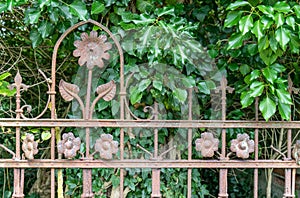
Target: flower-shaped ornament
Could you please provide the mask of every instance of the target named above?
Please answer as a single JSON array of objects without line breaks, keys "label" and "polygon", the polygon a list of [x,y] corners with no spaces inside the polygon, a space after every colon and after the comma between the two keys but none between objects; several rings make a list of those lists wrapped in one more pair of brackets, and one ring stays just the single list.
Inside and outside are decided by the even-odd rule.
[{"label": "flower-shaped ornament", "polygon": [[24,140],[22,145],[22,149],[26,158],[31,160],[34,159],[34,154],[35,156],[38,152],[38,143],[34,141],[34,135],[32,134],[26,134],[26,136]]},{"label": "flower-shaped ornament", "polygon": [[118,143],[117,141],[113,141],[113,136],[109,134],[102,134],[100,138],[96,140],[95,147],[95,151],[99,152],[102,159],[112,159],[112,154],[116,154],[118,151]]},{"label": "flower-shaped ornament", "polygon": [[253,152],[254,152],[254,141],[249,139],[249,138],[248,134],[238,134],[236,139],[231,140],[231,145],[230,149],[232,152],[236,152],[237,157],[245,159],[249,158],[249,154]]},{"label": "flower-shaped ornament", "polygon": [[75,138],[72,132],[67,133],[63,134],[62,138],[63,138],[62,140],[58,142],[58,147],[57,145],[58,153],[63,154],[66,158],[70,159],[74,157],[75,157],[77,152],[80,148],[81,141],[79,137]]},{"label": "flower-shaped ornament", "polygon": [[196,150],[201,152],[201,155],[204,157],[213,157],[214,153],[214,152],[218,150],[219,140],[216,138],[214,138],[213,134],[208,132],[205,132],[201,134],[201,138],[199,138],[195,141],[196,145]]},{"label": "flower-shaped ornament", "polygon": [[73,45],[77,48],[73,51],[73,55],[76,57],[80,57],[78,61],[78,65],[82,66],[86,63],[87,68],[92,70],[94,66],[99,66],[97,67],[102,68],[104,67],[104,63],[102,59],[104,59],[108,60],[111,56],[106,51],[112,48],[112,46],[110,43],[106,43],[107,37],[104,35],[100,35],[98,38],[98,33],[95,31],[91,31],[89,37],[87,33],[85,33],[85,32],[81,34],[81,39],[83,40],[76,40]]}]

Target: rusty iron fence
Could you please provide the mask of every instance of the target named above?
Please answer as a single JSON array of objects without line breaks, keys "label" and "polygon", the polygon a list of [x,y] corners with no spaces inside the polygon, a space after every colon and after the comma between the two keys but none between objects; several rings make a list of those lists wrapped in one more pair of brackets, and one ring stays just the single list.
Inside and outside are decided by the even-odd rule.
[{"label": "rusty iron fence", "polygon": [[[232,93],[233,89],[227,85],[226,77],[222,79],[216,91],[221,93],[222,120],[193,120],[192,93],[194,89],[188,89],[188,118],[184,120],[159,120],[158,104],[150,108],[152,116],[147,119],[141,119],[135,116],[129,109],[127,99],[127,89],[124,77],[124,61],[122,49],[119,42],[111,32],[101,24],[91,19],[77,24],[70,28],[60,37],[55,46],[52,61],[52,74],[50,78],[44,77],[47,81],[49,99],[45,109],[37,118],[27,118],[22,112],[27,105],[21,106],[21,92],[29,87],[23,83],[21,75],[17,73],[14,84],[10,87],[16,89],[16,119],[0,119],[0,126],[16,128],[16,140],[15,151],[12,151],[1,144],[1,148],[13,155],[12,159],[0,159],[0,168],[14,168],[14,191],[12,198],[24,197],[24,172],[29,168],[51,168],[51,198],[56,197],[56,178],[55,169],[78,168],[83,169],[83,191],[81,197],[86,198],[94,197],[92,186],[92,168],[120,168],[120,197],[124,197],[124,168],[150,168],[152,172],[152,192],[151,197],[162,197],[160,186],[161,168],[187,168],[187,197],[192,197],[192,169],[207,168],[214,168],[219,169],[219,198],[228,197],[228,170],[232,168],[239,168],[254,169],[254,193],[254,197],[258,197],[258,169],[271,168],[280,168],[285,170],[285,184],[283,197],[295,197],[295,185],[297,165],[300,141],[293,146],[292,129],[300,129],[300,121],[271,121],[267,122],[258,120],[258,99],[255,104],[256,114],[255,120],[244,121],[240,120],[226,120],[226,92]],[[66,36],[79,27],[86,24],[91,24],[97,26],[105,32],[113,42],[119,54],[120,78],[118,83],[111,81],[96,88],[96,96],[92,102],[91,96],[94,92],[91,85],[94,67],[103,68],[104,64],[103,60],[107,60],[111,57],[108,52],[113,46],[105,35],[98,35],[96,31],[81,34],[81,40],[75,41],[76,50],[72,51],[75,57],[79,57],[78,64],[87,67],[88,82],[86,90],[85,100],[79,97],[79,86],[61,80],[57,87],[56,82],[56,60],[59,47]],[[174,148],[166,149],[166,152],[159,153],[158,128],[176,128],[186,129],[188,157],[187,159],[164,159],[163,156]],[[150,158],[132,159],[124,157],[124,138],[129,134],[125,131],[130,128],[149,128],[153,131],[154,141],[154,152],[151,153],[141,146],[136,145],[142,150],[149,154]],[[282,155],[282,159],[259,159],[259,133],[261,129],[287,129],[287,153],[282,153],[274,147],[273,149]],[[31,133],[22,141],[20,135],[23,127],[51,127],[51,159],[33,159],[38,152],[38,144]],[[110,101],[116,96],[120,99],[120,115],[118,119],[94,119],[93,114],[95,106],[100,99]],[[57,93],[66,101],[76,100],[80,106],[82,119],[65,119],[57,118],[55,107]],[[110,134],[101,134],[94,145],[90,145],[91,128],[102,128],[108,127],[120,129],[120,137],[114,137]],[[55,142],[56,127],[65,127],[80,128],[85,131],[85,138],[82,140],[70,132],[62,134],[62,141]],[[226,146],[227,130],[237,128],[254,129],[254,140],[250,138],[248,134],[238,134],[236,139],[231,140],[230,148]],[[201,137],[193,142],[193,129],[221,129],[220,140],[214,133],[208,132],[201,133]],[[82,141],[85,143],[85,152],[80,159],[72,159],[78,154]],[[192,153],[193,148],[200,152],[203,158],[193,160]],[[42,117],[50,106],[51,118]],[[99,154],[100,159],[93,158],[95,154]],[[58,158],[58,154],[64,155],[64,159]],[[132,119],[130,120],[127,115],[128,111]],[[291,158],[293,152],[296,159]],[[254,153],[254,158],[249,156]],[[117,91],[117,83],[120,88]],[[119,138],[119,142],[115,140]]]}]

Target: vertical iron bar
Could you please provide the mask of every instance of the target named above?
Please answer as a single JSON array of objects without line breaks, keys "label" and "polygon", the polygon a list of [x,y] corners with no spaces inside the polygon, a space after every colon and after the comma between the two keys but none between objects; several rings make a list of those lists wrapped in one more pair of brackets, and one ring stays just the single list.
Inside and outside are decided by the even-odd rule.
[{"label": "vertical iron bar", "polygon": [[[258,198],[258,170],[256,167],[254,170],[254,198]],[[259,152],[258,148],[258,144],[259,138],[258,137],[259,133],[258,135],[259,130],[256,127],[255,132],[255,141],[254,139],[255,145],[255,161],[259,160],[258,159],[258,152]],[[258,104],[259,100],[257,96],[255,99],[255,121],[258,121]]]},{"label": "vertical iron bar", "polygon": [[[222,78],[220,87],[216,91],[221,90],[221,96],[222,114],[222,121],[226,121],[226,93],[227,89],[231,94],[233,90],[233,88],[227,86],[227,79],[223,76]],[[218,197],[220,198],[224,198],[228,197],[227,188],[227,177],[228,169],[222,169],[221,167],[219,177],[219,192]],[[221,160],[226,160],[226,129],[222,129],[222,147]]]},{"label": "vertical iron bar", "polygon": [[[93,198],[94,196],[92,188],[92,169],[83,169],[83,192],[81,196],[83,198]],[[86,98],[85,115],[85,119],[88,120],[92,119],[92,116],[90,117],[90,108],[91,93],[92,81],[92,69],[89,69],[88,72],[88,81]],[[86,128],[86,158],[89,159],[90,155],[90,128]]]},{"label": "vertical iron bar", "polygon": [[[292,178],[292,169],[285,169],[285,188],[284,197],[295,197],[294,193],[292,189],[293,189]],[[292,154],[291,156],[291,152],[292,146],[291,147],[292,141],[292,130],[290,129],[288,129],[287,138],[287,158],[283,160],[287,160],[287,161],[291,160]],[[293,83],[289,75],[288,80],[288,90],[290,95],[292,95],[293,91]],[[290,114],[290,120],[292,120],[292,116]],[[291,105],[290,108],[292,108]]]},{"label": "vertical iron bar", "polygon": [[[188,120],[192,120],[192,94],[193,88],[189,88],[188,91]],[[190,127],[188,130],[188,160],[192,160],[192,130]],[[189,198],[191,198],[192,192],[192,170],[190,167],[188,170],[188,174],[187,189],[188,187],[187,196]]]},{"label": "vertical iron bar", "polygon": [[[13,86],[17,87],[16,88],[16,118],[18,121],[21,117],[22,110],[21,107],[21,88],[25,88],[26,90],[27,86],[23,84],[22,83],[22,78],[19,72],[20,71],[18,71],[14,80],[15,82]],[[20,171],[23,169],[14,169],[14,192],[12,196],[14,198],[22,198],[24,197],[23,190],[22,177],[23,179],[22,173],[24,173],[24,171]],[[20,160],[21,158],[21,153],[20,148],[21,150],[20,141],[20,127],[16,127],[16,160]]]},{"label": "vertical iron bar", "polygon": [[[151,198],[159,198],[161,197],[160,188],[160,169],[156,168],[158,169],[154,168],[156,169],[152,169],[152,191]],[[156,127],[154,130],[154,159],[158,159],[158,130]],[[155,101],[154,105],[155,113],[154,119],[157,120],[158,118],[158,113],[157,115],[158,109],[158,105]]]}]

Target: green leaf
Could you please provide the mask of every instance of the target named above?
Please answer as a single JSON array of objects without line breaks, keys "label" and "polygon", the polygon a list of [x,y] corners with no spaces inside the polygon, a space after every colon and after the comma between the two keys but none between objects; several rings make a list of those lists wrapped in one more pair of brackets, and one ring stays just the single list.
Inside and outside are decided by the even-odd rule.
[{"label": "green leaf", "polygon": [[281,103],[286,104],[292,105],[293,104],[292,101],[291,97],[288,91],[283,89],[276,89],[276,94],[278,98]]},{"label": "green leaf", "polygon": [[3,12],[7,11],[7,4],[5,3],[0,3],[0,14]]},{"label": "green leaf", "polygon": [[185,76],[182,80],[182,82],[186,89],[187,88],[191,88],[196,86],[196,84],[195,79],[194,79],[190,76],[186,77]]},{"label": "green leaf", "polygon": [[267,66],[269,66],[274,63],[277,59],[279,55],[278,56],[279,49],[275,52],[277,53],[273,53],[273,52],[271,48],[267,48],[267,49],[261,51],[260,54],[261,59],[262,59]]},{"label": "green leaf", "polygon": [[210,94],[210,90],[207,86],[206,82],[200,82],[199,84],[198,82],[198,87],[199,91],[205,94]]},{"label": "green leaf", "polygon": [[244,74],[244,76],[250,72],[250,67],[246,64],[242,64],[239,69],[239,71],[240,71],[243,76]]},{"label": "green leaf", "polygon": [[270,6],[260,5],[256,7],[263,13],[269,17],[272,18],[274,17],[273,12],[274,14],[274,10],[273,7]]},{"label": "green leaf", "polygon": [[155,14],[159,17],[160,17],[164,15],[170,15],[175,16],[174,9],[174,7],[165,7],[157,9],[156,8]]},{"label": "green leaf", "polygon": [[98,1],[94,1],[92,4],[92,7],[91,14],[98,14],[102,13],[105,9],[105,5],[102,3]]},{"label": "green leaf", "polygon": [[39,32],[37,31],[39,30],[34,29],[32,31],[31,29],[30,35],[30,39],[32,43],[32,47],[34,48],[38,46],[38,45],[42,43],[42,38]]},{"label": "green leaf", "polygon": [[250,55],[253,56],[258,53],[258,48],[257,44],[251,44],[247,45],[247,50]]},{"label": "green leaf", "polygon": [[120,107],[120,102],[116,101],[117,100],[113,100],[111,101],[111,105],[112,115],[115,116],[116,116],[119,111]]},{"label": "green leaf", "polygon": [[6,72],[0,75],[0,81],[2,81],[8,77],[12,75],[11,74],[7,72]]},{"label": "green leaf", "polygon": [[278,105],[279,112],[282,118],[286,120],[290,120],[291,110],[291,109],[290,105],[279,102]]},{"label": "green leaf", "polygon": [[300,5],[297,5],[297,4],[293,7],[296,14],[297,18],[300,18]]},{"label": "green leaf", "polygon": [[163,84],[162,81],[158,80],[153,80],[153,87],[160,91],[162,91]]},{"label": "green leaf", "polygon": [[82,20],[87,20],[88,13],[86,8],[86,4],[84,3],[80,0],[75,0],[72,4],[68,5],[70,6],[70,10],[72,14],[78,17]]},{"label": "green leaf", "polygon": [[240,68],[239,67],[237,63],[230,63],[228,66],[228,68],[232,71],[236,71]]},{"label": "green leaf", "polygon": [[253,20],[252,15],[249,15],[242,17],[239,22],[239,29],[242,33],[242,35],[245,35],[253,26]]},{"label": "green leaf", "polygon": [[275,114],[276,110],[276,105],[274,101],[267,95],[260,103],[259,105],[259,109],[262,113],[263,116],[266,121],[268,121],[270,117],[271,117]]},{"label": "green leaf", "polygon": [[14,3],[13,0],[7,0],[7,10],[11,11],[12,13],[13,3]]},{"label": "green leaf", "polygon": [[269,41],[268,36],[264,36],[259,42],[258,40],[258,51],[260,52],[268,48],[269,46]]},{"label": "green leaf", "polygon": [[287,2],[283,1],[279,1],[278,3],[277,1],[273,7],[274,9],[275,10],[279,12],[287,13],[290,12],[290,8],[291,9]]},{"label": "green leaf", "polygon": [[274,21],[268,17],[264,16],[262,16],[261,19],[260,19],[263,26],[263,30],[268,30],[274,23]]},{"label": "green leaf", "polygon": [[43,131],[41,135],[41,139],[44,141],[49,140],[51,137],[51,133],[48,131]]},{"label": "green leaf", "polygon": [[282,27],[278,29],[277,29],[275,33],[275,37],[278,42],[283,50],[285,50],[289,41],[290,41],[290,35],[289,37],[290,31],[287,29]]},{"label": "green leaf", "polygon": [[286,18],[286,23],[290,26],[291,26],[294,31],[295,29],[295,18],[292,16],[290,16]]},{"label": "green leaf", "polygon": [[[136,24],[139,24],[146,25],[150,23],[154,23],[156,19],[153,18],[146,14],[141,14],[140,17],[140,19],[134,20],[132,21]],[[151,27],[150,25],[149,29]]]},{"label": "green leaf", "polygon": [[136,2],[136,6],[138,10],[142,13],[144,13],[148,11],[154,10],[155,8],[154,4],[151,3],[151,1],[145,0],[137,0]]},{"label": "green leaf", "polygon": [[270,36],[270,40],[269,44],[270,42],[270,47],[274,53],[276,53],[278,48],[278,43],[273,34]]},{"label": "green leaf", "polygon": [[224,23],[224,27],[231,27],[237,24],[238,24],[239,21],[241,17],[242,13],[241,11],[230,11],[227,15]]},{"label": "green leaf", "polygon": [[251,97],[249,93],[245,91],[246,92],[242,92],[240,99],[242,106],[242,108],[245,108],[249,106],[253,103],[254,99],[255,98]]},{"label": "green leaf", "polygon": [[[260,84],[250,90],[252,91],[248,92],[250,93],[249,97],[255,98],[256,97],[261,96],[264,90],[264,84],[260,82],[259,82]],[[252,87],[253,82],[251,85]]]},{"label": "green leaf", "polygon": [[187,95],[187,91],[179,88],[175,88],[173,91],[173,93],[174,97],[178,99],[181,103],[184,103],[186,101]]},{"label": "green leaf", "polygon": [[258,69],[254,70],[250,73],[250,81],[252,81],[256,79],[260,76],[261,73],[260,70],[256,70]]},{"label": "green leaf", "polygon": [[53,27],[53,26],[50,22],[46,21],[42,21],[42,22],[39,27],[38,30],[43,39],[49,36],[52,31]]},{"label": "green leaf", "polygon": [[29,23],[32,24],[33,24],[37,23],[39,18],[41,14],[42,13],[38,10],[30,10],[28,14]]},{"label": "green leaf", "polygon": [[274,20],[275,20],[275,25],[276,23],[277,28],[283,25],[285,21],[284,22],[284,17],[282,13],[276,13]]},{"label": "green leaf", "polygon": [[241,33],[235,33],[229,38],[228,45],[227,49],[235,49],[241,47],[243,43],[244,37]]},{"label": "green leaf", "polygon": [[277,77],[277,72],[270,67],[267,67],[263,69],[262,72],[266,79],[272,84],[273,84]]},{"label": "green leaf", "polygon": [[148,88],[148,87],[151,83],[151,80],[149,79],[145,79],[141,81],[139,85],[138,90],[139,92],[143,92],[144,90]]},{"label": "green leaf", "polygon": [[216,58],[218,54],[218,51],[214,49],[211,49],[207,51],[210,57],[212,58]]},{"label": "green leaf", "polygon": [[282,65],[278,63],[274,63],[276,64],[271,65],[270,68],[275,71],[279,73],[284,72],[286,69],[287,68]]},{"label": "green leaf", "polygon": [[234,10],[238,8],[243,6],[250,5],[250,3],[246,1],[237,1],[235,2],[230,4],[226,9],[227,10]]},{"label": "green leaf", "polygon": [[143,94],[141,91],[139,91],[138,87],[134,87],[131,91],[130,96],[130,100],[131,104],[135,104],[140,102]]},{"label": "green leaf", "polygon": [[252,33],[256,35],[255,36],[258,38],[258,42],[264,35],[263,34],[263,26],[261,22],[259,21],[261,20],[257,20],[254,24],[254,26],[251,30]]}]

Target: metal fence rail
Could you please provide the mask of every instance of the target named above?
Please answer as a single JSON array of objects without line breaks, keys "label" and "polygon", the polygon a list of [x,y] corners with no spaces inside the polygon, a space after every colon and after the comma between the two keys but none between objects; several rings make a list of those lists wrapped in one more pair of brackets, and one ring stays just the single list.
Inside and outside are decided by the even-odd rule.
[{"label": "metal fence rail", "polygon": [[[86,198],[94,197],[92,186],[92,168],[120,168],[120,197],[124,197],[124,168],[152,168],[152,197],[162,197],[160,190],[160,184],[161,168],[187,168],[187,190],[187,197],[192,197],[192,168],[219,168],[219,198],[228,197],[228,190],[227,178],[229,168],[254,168],[254,197],[258,197],[258,169],[269,168],[285,168],[285,188],[284,197],[295,197],[295,172],[298,167],[296,160],[292,159],[292,129],[300,129],[300,121],[272,121],[268,122],[258,121],[258,105],[256,101],[256,119],[251,121],[235,120],[226,120],[226,93],[234,90],[227,86],[227,80],[223,78],[217,90],[221,93],[222,120],[192,120],[192,89],[188,90],[189,115],[187,120],[159,120],[157,106],[151,107],[153,116],[149,119],[127,119],[125,113],[129,111],[126,99],[127,94],[124,79],[124,61],[122,49],[118,41],[108,29],[99,23],[91,20],[77,24],[66,31],[59,39],[54,48],[52,63],[52,77],[47,80],[49,89],[47,93],[49,97],[46,109],[35,119],[26,118],[22,112],[25,107],[21,105],[21,91],[27,88],[27,85],[23,84],[21,75],[18,73],[15,78],[15,82],[12,87],[16,88],[16,119],[0,119],[0,127],[14,127],[16,131],[16,144],[15,151],[11,151],[2,144],[1,148],[12,154],[12,159],[0,159],[0,168],[14,168],[14,192],[12,198],[24,197],[23,187],[24,183],[24,172],[28,168],[51,168],[51,197],[55,198],[55,170],[63,168],[83,168],[83,191],[81,197]],[[56,59],[59,47],[65,37],[77,28],[86,24],[92,24],[99,27],[109,35],[117,49],[119,56],[120,72],[119,93],[116,93],[116,83],[112,81],[97,87],[97,97],[91,102],[91,88],[93,67],[103,67],[103,59],[109,59],[108,50],[112,47],[105,35],[99,35],[94,30],[90,34],[82,33],[80,41],[75,41],[76,50],[72,54],[79,58],[79,65],[88,67],[88,82],[85,102],[78,96],[79,86],[61,80],[57,90],[56,79]],[[158,128],[186,128],[188,159],[167,160],[162,157],[172,149],[159,154],[158,133]],[[129,128],[149,128],[153,131],[154,141],[154,150],[152,154],[144,148],[139,147],[150,155],[150,159],[126,159],[124,152],[124,139],[126,135],[125,131]],[[258,159],[258,145],[260,129],[287,129],[287,153],[282,153],[274,148],[283,157],[279,160],[269,159]],[[33,159],[38,152],[38,146],[32,135],[28,134],[22,142],[20,136],[22,127],[51,127],[51,159]],[[93,119],[92,114],[97,103],[101,98],[109,102],[117,94],[120,98],[120,119],[109,119],[105,120]],[[78,100],[82,115],[82,119],[63,119],[57,118],[55,110],[56,96],[59,92],[66,101]],[[68,127],[81,128],[85,130],[85,152],[80,159],[73,159],[77,154],[82,140],[71,133],[64,133],[60,142],[55,142],[56,127]],[[120,129],[119,143],[111,134],[102,134],[96,141],[93,152],[90,148],[90,129],[95,127],[102,128],[111,127]],[[254,129],[254,140],[250,138],[248,134],[238,134],[238,138],[231,140],[231,148],[226,147],[227,129],[235,128]],[[200,138],[193,142],[193,130],[198,128],[213,129],[221,129],[221,136],[219,140],[213,133],[203,132]],[[193,147],[202,154],[203,159],[193,159],[192,154]],[[42,117],[51,102],[51,117],[47,119]],[[299,143],[294,146],[294,154],[298,152]],[[101,159],[93,159],[95,153],[99,154]],[[64,159],[58,159],[57,153],[64,155]],[[248,156],[254,152],[254,159]],[[90,51],[84,52],[87,46]],[[119,152],[119,158],[114,157]],[[219,145],[221,149],[218,154]],[[232,160],[231,156],[236,156]]]}]

